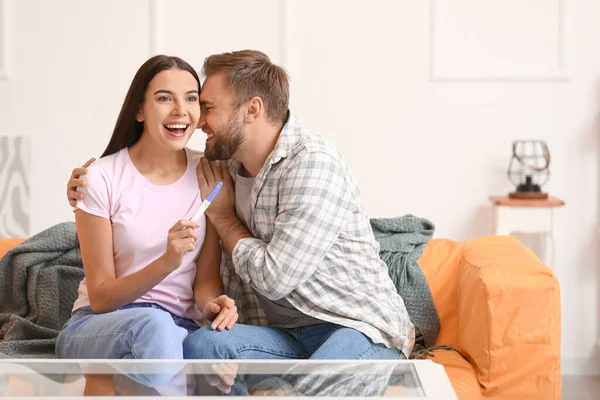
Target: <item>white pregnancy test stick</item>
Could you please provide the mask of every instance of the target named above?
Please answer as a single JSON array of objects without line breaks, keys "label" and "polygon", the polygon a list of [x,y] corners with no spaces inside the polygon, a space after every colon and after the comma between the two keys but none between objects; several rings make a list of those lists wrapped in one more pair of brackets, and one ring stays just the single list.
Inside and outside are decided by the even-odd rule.
[{"label": "white pregnancy test stick", "polygon": [[197,222],[197,220],[201,217],[213,200],[216,195],[223,185],[222,182],[218,182],[217,184],[202,203],[199,209],[198,210],[190,220]]}]

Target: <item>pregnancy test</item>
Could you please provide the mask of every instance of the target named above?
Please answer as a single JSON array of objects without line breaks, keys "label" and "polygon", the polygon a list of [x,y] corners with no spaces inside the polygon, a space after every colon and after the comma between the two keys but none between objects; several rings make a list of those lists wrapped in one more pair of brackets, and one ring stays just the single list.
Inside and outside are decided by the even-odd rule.
[{"label": "pregnancy test", "polygon": [[223,185],[222,182],[218,182],[217,184],[202,203],[199,209],[198,210],[190,220],[197,221],[202,216],[217,194]]}]

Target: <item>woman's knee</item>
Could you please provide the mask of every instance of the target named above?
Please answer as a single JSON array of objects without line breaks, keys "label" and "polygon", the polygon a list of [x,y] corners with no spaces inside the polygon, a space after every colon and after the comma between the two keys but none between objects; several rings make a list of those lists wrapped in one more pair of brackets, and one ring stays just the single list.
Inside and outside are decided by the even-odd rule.
[{"label": "woman's knee", "polygon": [[55,342],[55,354],[60,358],[80,358],[79,349],[80,345],[85,345],[85,339],[83,344],[78,340],[77,336],[80,329],[92,316],[84,316],[79,318],[71,318],[65,325],[58,335]]},{"label": "woman's knee", "polygon": [[186,329],[176,325],[171,315],[167,312],[162,310],[151,308],[145,308],[147,309],[142,309],[138,324],[133,328],[135,336],[144,333],[151,334],[155,341],[160,341],[166,339],[175,339],[180,338],[182,342],[187,333]]},{"label": "woman's knee", "polygon": [[181,359],[183,355],[182,350],[182,344],[187,334],[187,330],[176,325],[170,314],[164,311],[155,309],[144,309],[137,324],[132,327],[132,338],[133,340],[132,353],[135,358]]},{"label": "woman's knee", "polygon": [[104,314],[97,314],[84,317],[67,325],[57,338],[56,347],[56,354],[61,358],[122,358],[129,353],[135,358],[161,358],[182,359],[182,342],[187,334],[187,330],[176,325],[170,314],[164,311],[152,308],[135,308]]}]

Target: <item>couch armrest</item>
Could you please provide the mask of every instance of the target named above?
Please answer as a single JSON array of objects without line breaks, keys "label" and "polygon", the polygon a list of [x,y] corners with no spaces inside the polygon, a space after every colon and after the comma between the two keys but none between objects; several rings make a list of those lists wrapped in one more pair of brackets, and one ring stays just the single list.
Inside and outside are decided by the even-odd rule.
[{"label": "couch armrest", "polygon": [[26,239],[18,238],[1,238],[0,241],[0,258],[2,258],[5,254],[5,253],[25,240]]},{"label": "couch armrest", "polygon": [[559,399],[561,392],[560,361],[560,343],[561,325],[559,284],[555,275],[535,254],[515,238],[508,236],[494,236],[465,242],[458,270],[458,347],[462,350],[475,369],[483,393],[492,398],[526,398]]}]

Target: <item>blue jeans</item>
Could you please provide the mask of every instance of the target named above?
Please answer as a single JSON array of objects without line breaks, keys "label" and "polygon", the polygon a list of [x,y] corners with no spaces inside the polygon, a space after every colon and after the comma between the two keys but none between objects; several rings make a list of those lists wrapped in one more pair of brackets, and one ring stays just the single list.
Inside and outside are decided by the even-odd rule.
[{"label": "blue jeans", "polygon": [[[150,303],[132,303],[111,312],[96,315],[90,307],[83,307],[75,311],[58,336],[56,343],[56,353],[59,358],[92,359],[170,359],[179,360],[183,359],[182,342],[188,334],[198,329],[198,325],[191,320],[175,316],[156,304]],[[147,376],[128,374],[133,379],[146,385],[153,386],[167,383],[174,375],[173,371],[158,371]],[[173,369],[181,368],[183,366],[163,365],[164,368]]]},{"label": "blue jeans", "polygon": [[381,344],[375,344],[366,336],[357,330],[330,323],[324,323],[297,328],[277,328],[256,326],[241,324],[235,324],[231,330],[218,331],[211,329],[209,324],[203,327],[187,336],[183,344],[183,354],[186,359],[336,359],[368,360],[405,358],[397,348],[388,348]]},{"label": "blue jeans", "polygon": [[[183,344],[184,358],[189,359],[279,359],[362,360],[405,359],[404,355],[397,349],[374,343],[366,336],[357,330],[330,323],[325,323],[297,328],[274,328],[237,324],[230,330],[219,331],[211,329],[209,324],[186,337]],[[248,394],[247,388],[269,377],[256,375],[236,376],[235,382],[228,393],[223,393],[200,378],[196,384],[197,395],[221,395],[225,394],[243,396]]]}]

